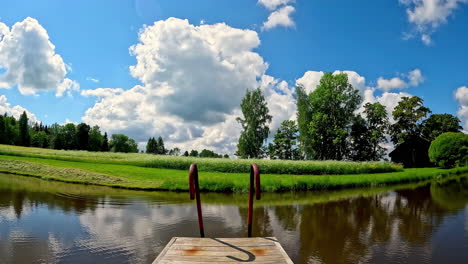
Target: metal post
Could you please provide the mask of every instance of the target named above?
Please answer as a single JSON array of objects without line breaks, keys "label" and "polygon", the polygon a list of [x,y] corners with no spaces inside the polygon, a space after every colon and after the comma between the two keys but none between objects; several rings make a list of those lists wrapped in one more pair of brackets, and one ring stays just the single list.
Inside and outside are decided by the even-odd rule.
[{"label": "metal post", "polygon": [[204,237],[204,230],[202,213],[200,195],[199,186],[197,165],[195,164],[191,164],[189,171],[189,186],[190,198],[192,201],[195,197],[196,200],[198,219],[200,233],[200,237]]},{"label": "metal post", "polygon": [[[253,207],[253,201],[254,191],[255,193],[256,200],[261,200],[260,171],[258,165],[254,163],[254,164],[251,165],[250,176],[249,200],[248,211],[248,237],[252,237],[252,229]],[[255,182],[255,187],[254,185]]]}]

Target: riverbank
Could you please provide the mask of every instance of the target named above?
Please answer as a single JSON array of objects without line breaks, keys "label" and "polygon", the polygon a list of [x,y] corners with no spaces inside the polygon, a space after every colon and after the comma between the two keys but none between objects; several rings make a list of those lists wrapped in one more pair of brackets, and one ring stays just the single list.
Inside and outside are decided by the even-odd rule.
[{"label": "riverbank", "polygon": [[[181,170],[150,168],[128,165],[109,164],[60,160],[43,158],[0,155],[0,172],[34,177],[46,180],[51,180],[74,183],[87,184],[141,190],[155,190],[184,191],[188,190],[187,171]],[[449,169],[430,168],[414,169],[406,169],[402,171],[386,173],[339,175],[302,175],[280,174],[262,174],[262,190],[268,192],[315,190],[325,190],[364,187],[372,187],[403,183],[415,182],[465,173],[468,173],[468,167]],[[207,192],[244,192],[248,191],[249,173],[238,173],[204,172],[199,172],[201,190]]]}]

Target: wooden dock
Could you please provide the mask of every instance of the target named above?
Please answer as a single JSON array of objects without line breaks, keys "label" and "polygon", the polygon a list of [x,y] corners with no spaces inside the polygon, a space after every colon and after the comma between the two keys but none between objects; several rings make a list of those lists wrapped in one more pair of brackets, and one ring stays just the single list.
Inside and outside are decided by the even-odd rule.
[{"label": "wooden dock", "polygon": [[293,263],[275,237],[234,238],[199,238],[173,237],[153,263],[166,264],[182,263],[186,264],[190,263],[197,264],[220,263],[260,263],[264,264],[277,263]]}]

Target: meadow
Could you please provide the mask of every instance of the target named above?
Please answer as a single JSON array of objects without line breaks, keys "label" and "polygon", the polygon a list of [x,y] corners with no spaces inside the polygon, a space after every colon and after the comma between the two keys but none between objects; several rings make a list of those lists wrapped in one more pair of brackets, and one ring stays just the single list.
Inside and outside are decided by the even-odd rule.
[{"label": "meadow", "polygon": [[[86,152],[78,151],[55,151],[29,148],[11,147],[15,151],[8,154],[0,153],[0,172],[29,176],[49,180],[141,190],[155,190],[184,191],[188,190],[187,169],[181,170],[162,168],[154,168],[142,165],[141,160],[135,159],[140,156],[148,158],[146,162],[151,161],[151,155],[138,154],[90,153],[87,157]],[[310,162],[316,166],[323,168],[320,174],[289,174],[265,173],[261,164],[262,178],[262,191],[273,192],[338,189],[364,187],[374,187],[395,184],[423,181],[452,175],[468,173],[468,167],[449,169],[432,168],[406,169],[396,166],[397,171],[389,172],[349,174],[323,174],[324,171],[334,171],[326,168],[334,162],[328,162],[324,165],[319,162]],[[195,161],[199,166],[200,190],[207,192],[248,192],[249,180],[249,172],[243,171],[234,173],[202,170],[203,166],[197,161],[202,160],[216,164],[216,159],[189,159]],[[230,160],[222,160],[223,164],[230,161],[237,165],[246,161]],[[178,159],[186,161],[188,158],[167,157],[174,162]],[[270,161],[265,163],[274,163],[287,164],[295,162]],[[356,167],[363,166],[368,163],[357,163]],[[345,162],[349,167],[354,163]],[[1,145],[0,150],[4,151],[5,147]],[[158,156],[153,158],[159,159],[163,157]],[[110,157],[107,161],[104,157]],[[62,153],[67,155],[58,155]],[[393,164],[383,163],[387,165]]]},{"label": "meadow", "polygon": [[197,163],[199,171],[208,172],[243,173],[250,172],[250,166],[253,162],[258,164],[262,173],[273,174],[316,175],[366,174],[369,173],[378,173],[403,171],[403,166],[389,162],[359,162],[337,161],[298,161],[239,159],[202,158],[194,157],[184,157],[138,153],[89,152],[85,151],[54,150],[48,149],[21,147],[8,145],[0,145],[0,155],[42,158],[49,159],[67,161],[86,162],[100,164],[114,164],[153,168],[181,170],[187,170],[192,163]]}]

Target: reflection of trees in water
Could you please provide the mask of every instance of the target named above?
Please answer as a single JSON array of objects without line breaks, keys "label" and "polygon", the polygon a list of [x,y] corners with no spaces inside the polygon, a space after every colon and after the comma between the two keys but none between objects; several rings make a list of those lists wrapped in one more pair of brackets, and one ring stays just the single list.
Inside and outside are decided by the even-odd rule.
[{"label": "reflection of trees in water", "polygon": [[99,198],[96,197],[92,198],[88,196],[78,197],[70,197],[54,194],[46,192],[34,192],[23,190],[0,189],[0,207],[8,207],[12,206],[18,219],[22,217],[21,216],[24,206],[29,206],[34,207],[42,205],[47,205],[51,209],[58,208],[65,212],[83,212],[89,209],[90,210],[94,211],[98,203]]},{"label": "reflection of trees in water", "polygon": [[[306,263],[312,259],[318,259],[326,263],[359,262],[366,258],[371,252],[371,247],[378,243],[388,243],[395,239],[401,243],[406,243],[410,246],[421,247],[430,242],[432,235],[444,221],[445,216],[455,213],[454,209],[462,209],[468,200],[468,188],[466,178],[461,180],[449,181],[443,184],[427,185],[412,190],[400,190],[392,193],[367,197],[351,198],[347,200],[305,206],[298,209],[293,206],[283,206],[275,208],[275,214],[284,230],[292,230],[300,222],[299,233],[299,263]],[[442,207],[440,202],[436,202],[430,195],[435,192],[449,201],[453,199],[464,199],[457,208]],[[300,220],[294,216],[299,209]],[[269,225],[268,218],[263,224]]]}]

